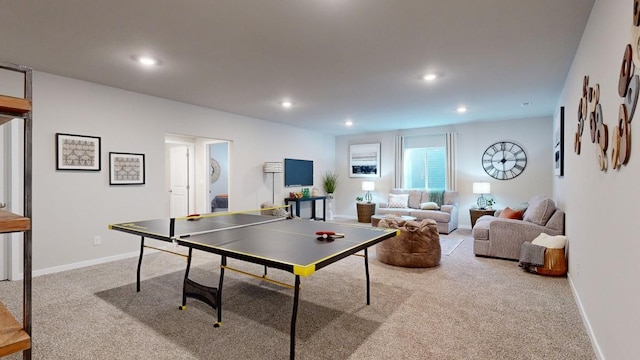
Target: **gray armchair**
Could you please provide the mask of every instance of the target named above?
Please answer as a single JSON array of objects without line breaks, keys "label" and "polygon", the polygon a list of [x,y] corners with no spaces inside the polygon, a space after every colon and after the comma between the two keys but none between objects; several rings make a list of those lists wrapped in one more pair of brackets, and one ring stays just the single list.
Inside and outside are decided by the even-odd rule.
[{"label": "gray armchair", "polygon": [[498,211],[494,216],[486,215],[479,218],[472,230],[474,241],[474,255],[518,260],[523,242],[532,242],[541,233],[552,235],[564,235],[564,212],[555,206],[554,200],[541,196],[536,196],[529,201],[528,206],[521,220],[514,219],[500,218]]}]

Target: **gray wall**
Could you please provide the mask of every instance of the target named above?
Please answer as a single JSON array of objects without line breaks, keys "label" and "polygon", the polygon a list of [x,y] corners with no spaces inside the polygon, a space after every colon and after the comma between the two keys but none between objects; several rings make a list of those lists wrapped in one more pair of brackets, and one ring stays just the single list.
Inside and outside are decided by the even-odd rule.
[{"label": "gray wall", "polygon": [[[460,193],[459,222],[461,227],[470,227],[469,207],[475,205],[478,195],[472,194],[472,182],[487,181],[491,183],[492,195],[497,202],[493,207],[500,208],[525,202],[534,195],[539,194],[551,196],[553,163],[552,150],[552,118],[531,119],[463,124],[453,126],[428,128],[338,137],[336,141],[336,164],[340,179],[336,194],[336,215],[356,217],[355,197],[362,196],[361,184],[363,180],[374,180],[377,188],[373,194],[375,202],[386,201],[389,190],[394,187],[394,139],[396,135],[410,136],[424,134],[441,134],[455,131],[458,135],[458,170],[457,189]],[[503,181],[490,178],[481,166],[481,157],[486,148],[495,142],[509,139],[523,146],[528,156],[527,166],[523,173],[514,179]],[[381,142],[381,178],[349,178],[348,159],[349,145],[356,144]]]},{"label": "gray wall", "polygon": [[[638,305],[640,296],[640,263],[637,258],[640,251],[638,211],[640,167],[640,155],[638,146],[633,145],[629,164],[620,170],[598,171],[595,146],[590,142],[588,124],[582,137],[582,151],[579,156],[573,152],[574,136],[576,130],[578,102],[582,95],[583,76],[589,75],[591,84],[600,84],[600,101],[603,109],[604,123],[608,125],[610,135],[617,123],[618,108],[622,101],[617,92],[619,75],[625,47],[631,41],[630,32],[633,15],[633,2],[626,0],[596,0],[591,15],[564,86],[563,93],[558,105],[566,107],[565,131],[566,159],[565,176],[554,180],[554,193],[557,200],[566,209],[566,230],[569,241],[569,278],[594,340],[601,358],[614,359],[636,359],[640,353],[640,309]],[[638,110],[632,124],[632,137],[638,137]],[[611,148],[607,154],[610,160]]]},{"label": "gray wall", "polygon": [[[296,156],[315,160],[316,182],[320,184],[320,174],[334,166],[334,138],[296,128],[135,93],[40,72],[34,73],[33,220],[33,237],[34,271],[36,275],[117,259],[135,254],[140,242],[134,237],[108,230],[108,224],[135,220],[168,216],[168,198],[165,181],[165,133],[197,137],[232,140],[230,154],[230,190],[232,211],[255,209],[263,202],[272,200],[271,177],[262,172],[264,161],[281,161],[286,157]],[[97,136],[102,139],[102,172],[75,171],[55,171],[55,136],[56,132]],[[144,153],[146,162],[146,184],[142,186],[109,186],[108,151]],[[283,188],[281,181],[276,181],[276,199],[283,199],[290,190]],[[94,235],[101,236],[103,245],[93,246]]]}]

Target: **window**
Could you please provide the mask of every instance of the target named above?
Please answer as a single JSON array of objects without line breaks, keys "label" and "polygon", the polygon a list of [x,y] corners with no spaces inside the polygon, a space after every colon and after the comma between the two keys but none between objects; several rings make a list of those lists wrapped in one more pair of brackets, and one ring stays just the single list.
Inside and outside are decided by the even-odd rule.
[{"label": "window", "polygon": [[435,136],[428,136],[406,137],[404,142],[403,155],[403,187],[417,189],[446,189],[446,154],[445,139],[443,135],[437,135]]}]

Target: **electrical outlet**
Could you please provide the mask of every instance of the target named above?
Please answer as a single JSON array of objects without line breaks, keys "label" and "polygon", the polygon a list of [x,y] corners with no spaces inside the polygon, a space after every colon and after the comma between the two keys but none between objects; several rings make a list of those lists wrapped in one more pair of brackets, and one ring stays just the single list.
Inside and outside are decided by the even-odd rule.
[{"label": "electrical outlet", "polygon": [[580,265],[579,261],[576,265],[576,273],[579,278],[580,275]]},{"label": "electrical outlet", "polygon": [[93,237],[93,245],[96,246],[100,245],[101,243],[101,237],[97,235]]}]

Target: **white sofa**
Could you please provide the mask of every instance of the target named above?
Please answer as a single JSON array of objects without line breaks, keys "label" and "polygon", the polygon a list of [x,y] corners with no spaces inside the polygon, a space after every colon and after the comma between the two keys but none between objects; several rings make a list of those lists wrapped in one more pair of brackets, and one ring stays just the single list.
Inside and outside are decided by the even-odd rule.
[{"label": "white sofa", "polygon": [[[448,234],[458,228],[458,192],[447,190],[421,190],[394,188],[389,192],[394,195],[403,194],[409,195],[406,207],[390,207],[389,202],[382,202],[378,204],[376,211],[376,215],[402,215],[415,216],[417,220],[428,219],[432,219],[436,221],[439,233]],[[439,209],[435,210],[426,210],[420,209],[420,205],[428,202],[434,202],[438,203]]]}]

